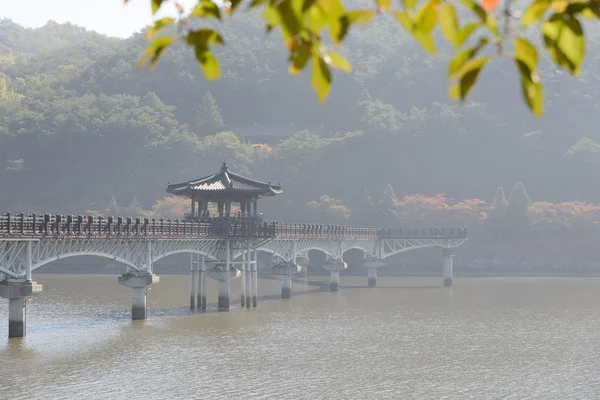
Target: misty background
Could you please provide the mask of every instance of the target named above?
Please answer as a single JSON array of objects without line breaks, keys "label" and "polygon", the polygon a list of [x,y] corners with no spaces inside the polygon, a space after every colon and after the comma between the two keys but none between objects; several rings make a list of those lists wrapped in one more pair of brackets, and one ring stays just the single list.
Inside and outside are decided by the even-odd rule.
[{"label": "misty background", "polygon": [[[483,73],[465,105],[449,102],[445,69],[453,51],[441,46],[439,56],[430,57],[393,22],[381,17],[370,27],[354,29],[340,51],[353,64],[352,74],[334,73],[333,91],[323,105],[319,105],[309,83],[309,70],[296,77],[288,75],[285,55],[278,35],[265,36],[262,20],[253,14],[242,13],[220,28],[228,45],[217,51],[223,78],[210,84],[202,76],[191,50],[180,45],[169,50],[150,74],[136,64],[147,44],[143,31],[125,39],[111,38],[73,25],[50,22],[38,29],[25,28],[5,18],[0,24],[0,211],[18,213],[89,213],[174,218],[188,210],[188,201],[166,197],[166,183],[195,179],[218,171],[224,159],[235,173],[283,185],[284,194],[258,202],[266,220],[415,227],[469,227],[470,240],[456,252],[456,273],[589,274],[600,272],[600,252],[595,244],[600,237],[600,189],[596,183],[600,164],[599,68],[598,29],[587,29],[587,62],[577,80],[543,60],[539,70],[545,86],[545,116],[535,121],[522,102],[514,66],[507,60],[492,63]],[[390,259],[391,273],[441,272],[440,253],[427,250],[413,252]],[[363,273],[358,264],[362,254],[349,255],[349,273]],[[172,261],[185,271],[186,262]]]}]

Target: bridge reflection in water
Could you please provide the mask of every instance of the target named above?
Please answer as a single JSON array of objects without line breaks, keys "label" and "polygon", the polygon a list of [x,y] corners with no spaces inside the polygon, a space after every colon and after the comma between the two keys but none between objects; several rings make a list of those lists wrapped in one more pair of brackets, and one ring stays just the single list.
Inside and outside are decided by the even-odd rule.
[{"label": "bridge reflection in water", "polygon": [[425,247],[438,247],[442,249],[444,286],[452,285],[452,249],[461,245],[467,238],[467,228],[394,229],[362,226],[273,223],[264,222],[259,224],[252,218],[229,217],[211,221],[206,221],[136,218],[23,214],[13,215],[7,213],[0,218],[0,296],[9,299],[9,337],[25,336],[25,307],[27,298],[41,292],[43,286],[32,280],[32,272],[47,263],[68,257],[86,255],[98,256],[121,262],[125,267],[124,274],[119,277],[119,283],[132,289],[132,319],[145,319],[147,288],[160,280],[153,272],[153,263],[167,256],[180,253],[191,253],[190,307],[206,310],[206,277],[219,280],[218,307],[222,310],[229,309],[231,280],[242,276],[242,307],[256,307],[257,285],[257,252],[262,251],[272,254],[278,262],[273,267],[273,273],[281,277],[283,299],[292,296],[291,280],[293,275],[302,271],[305,276],[309,263],[308,250],[320,250],[328,256],[323,268],[330,271],[330,291],[337,291],[339,286],[339,273],[347,267],[342,254],[351,249],[361,249],[365,255],[363,263],[368,272],[369,286],[376,286],[377,269],[385,266],[385,259],[402,252]]}]

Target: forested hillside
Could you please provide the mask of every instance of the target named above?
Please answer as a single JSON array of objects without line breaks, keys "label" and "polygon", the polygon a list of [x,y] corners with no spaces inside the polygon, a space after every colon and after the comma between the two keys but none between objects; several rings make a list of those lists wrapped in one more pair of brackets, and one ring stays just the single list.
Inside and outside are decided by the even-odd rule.
[{"label": "forested hillside", "polygon": [[192,179],[217,171],[225,158],[233,171],[259,179],[282,183],[284,195],[261,202],[268,219],[439,226],[465,224],[483,236],[501,236],[511,232],[530,235],[597,232],[600,219],[600,185],[596,184],[600,165],[599,36],[589,31],[587,65],[579,80],[548,67],[542,69],[547,99],[544,120],[536,121],[519,102],[518,80],[502,62],[488,69],[465,106],[448,101],[445,71],[449,55],[429,57],[393,23],[382,20],[368,28],[354,31],[343,50],[355,68],[351,74],[335,74],[332,95],[319,107],[306,77],[289,76],[277,38],[267,38],[253,15],[241,15],[223,29],[228,45],[219,52],[223,78],[213,84],[204,81],[188,48],[173,48],[150,73],[136,66],[146,44],[143,32],[124,40],[109,38],[72,25],[49,23],[40,29],[26,29],[5,19],[0,23],[0,210],[74,213],[92,210],[139,214],[164,215],[177,211],[177,201],[162,201],[167,182]]}]

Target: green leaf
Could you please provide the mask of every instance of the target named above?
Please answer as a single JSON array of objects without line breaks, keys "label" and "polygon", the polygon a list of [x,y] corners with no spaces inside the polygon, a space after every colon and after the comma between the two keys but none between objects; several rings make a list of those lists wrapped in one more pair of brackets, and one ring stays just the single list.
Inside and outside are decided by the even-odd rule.
[{"label": "green leaf", "polygon": [[542,29],[545,45],[553,61],[560,66],[570,71],[573,75],[577,75],[581,64],[585,56],[585,40],[581,25],[577,19],[565,14],[554,14],[549,20],[542,23]]},{"label": "green leaf", "polygon": [[242,0],[229,0],[230,6],[230,14],[232,14],[242,2]]},{"label": "green leaf", "polygon": [[[282,30],[285,35],[284,37],[286,41],[300,32],[302,26],[301,17],[301,2],[292,0],[293,1],[281,1],[275,9],[279,16]],[[294,7],[294,5],[298,6],[300,7]]]},{"label": "green leaf", "polygon": [[345,12],[343,4],[340,0],[329,0],[325,1],[321,1],[318,3],[326,16],[331,38],[336,45],[340,43],[348,32],[350,21]]},{"label": "green leaf", "polygon": [[461,70],[467,62],[473,58],[488,42],[486,39],[481,39],[478,45],[471,48],[466,49],[456,54],[452,59],[449,65],[448,72],[448,79],[458,79],[458,77],[462,75]]},{"label": "green leaf", "polygon": [[317,92],[318,98],[319,103],[322,103],[327,96],[330,90],[331,84],[331,73],[327,64],[323,59],[317,55],[313,55],[313,66],[311,78],[311,85],[313,89]]},{"label": "green leaf", "polygon": [[201,30],[188,32],[187,43],[194,47],[196,59],[199,61],[201,69],[208,81],[218,79],[220,76],[220,67],[216,58],[209,49],[209,45],[214,44],[224,44],[222,37],[216,32],[211,29],[199,29]]},{"label": "green leaf", "polygon": [[326,16],[323,12],[319,7],[312,7],[306,11],[304,15],[305,17],[305,27],[314,34],[317,35],[321,32],[322,28],[326,25],[327,21]]},{"label": "green leaf", "polygon": [[470,60],[465,64],[461,70],[462,75],[458,83],[458,97],[463,101],[465,100],[468,94],[475,84],[477,80],[479,74],[485,65],[489,61],[489,57],[481,57],[479,58],[475,58]]},{"label": "green leaf", "polygon": [[342,56],[334,52],[327,52],[324,57],[324,60],[330,65],[345,72],[351,72],[351,66],[349,62]]},{"label": "green leaf", "polygon": [[220,76],[220,67],[218,61],[214,55],[209,51],[205,51],[201,53],[200,57],[197,56],[201,66],[202,71],[204,74],[207,80],[212,81],[218,79]]},{"label": "green leaf", "polygon": [[500,34],[498,29],[497,22],[495,18],[492,13],[488,13],[478,4],[472,0],[460,0],[464,5],[471,10],[490,31],[496,35]]},{"label": "green leaf", "polygon": [[527,64],[522,59],[516,59],[515,62],[520,73],[522,94],[525,101],[529,109],[539,118],[543,115],[543,89],[536,72],[531,70]]},{"label": "green leaf", "polygon": [[514,40],[515,58],[521,61],[528,67],[530,71],[535,72],[537,69],[538,57],[538,53],[535,47],[528,41],[520,37],[516,37]]},{"label": "green leaf", "polygon": [[428,0],[419,11],[415,19],[414,28],[415,32],[419,32],[424,34],[428,34],[432,32],[435,28],[437,21],[440,0]]},{"label": "green leaf", "polygon": [[435,54],[436,52],[434,39],[432,33],[427,33],[422,30],[418,30],[416,26],[416,22],[413,22],[410,17],[406,12],[401,11],[397,11],[393,13],[395,17],[401,24],[413,37],[422,47],[432,54]]},{"label": "green leaf", "polygon": [[162,36],[154,39],[150,42],[150,47],[145,50],[144,56],[139,62],[139,67],[148,62],[148,69],[152,69],[153,67],[159,59],[161,55],[173,42],[174,38],[171,36]]},{"label": "green leaf", "polygon": [[201,0],[192,10],[190,15],[193,17],[207,18],[211,18],[221,19],[221,14],[220,9],[217,4],[212,1],[208,0]]},{"label": "green leaf", "polygon": [[253,8],[258,6],[263,5],[263,4],[268,2],[268,0],[252,0],[252,1],[248,7],[249,8]]},{"label": "green leaf", "polygon": [[147,33],[147,39],[151,39],[154,35],[155,34],[166,26],[173,24],[176,20],[173,18],[166,17],[155,21],[153,26],[148,28]]},{"label": "green leaf", "polygon": [[458,47],[462,46],[464,43],[477,28],[482,25],[479,23],[473,22],[464,26],[460,31],[458,35],[457,42]]},{"label": "green leaf", "polygon": [[528,26],[532,24],[537,23],[543,16],[546,11],[547,11],[551,4],[551,0],[537,0],[532,2],[523,13],[521,19],[521,26]]},{"label": "green leaf", "polygon": [[459,26],[455,8],[451,3],[444,2],[440,7],[439,13],[440,25],[441,30],[445,38],[456,48],[459,46]]},{"label": "green leaf", "polygon": [[164,0],[151,0],[151,2],[152,14],[154,15],[159,9]]},{"label": "green leaf", "polygon": [[311,51],[312,47],[310,42],[302,42],[293,49],[290,55],[289,61],[293,64],[289,66],[288,71],[292,74],[296,74],[303,70],[307,63],[311,55]]}]

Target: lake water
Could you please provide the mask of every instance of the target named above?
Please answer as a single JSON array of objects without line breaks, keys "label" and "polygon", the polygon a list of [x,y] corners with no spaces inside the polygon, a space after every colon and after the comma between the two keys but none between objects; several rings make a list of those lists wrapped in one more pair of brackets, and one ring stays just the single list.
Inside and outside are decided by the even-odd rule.
[{"label": "lake water", "polygon": [[[232,280],[233,308],[228,312],[193,313],[188,309],[189,281],[188,276],[161,276],[161,281],[148,292],[148,321],[130,322],[130,290],[118,285],[116,275],[38,275],[34,278],[44,285],[44,292],[28,303],[28,330],[26,339],[7,340],[7,301],[0,298],[0,400],[36,399],[376,399],[600,399],[600,279],[532,278],[457,279],[453,288],[440,288],[441,278],[379,277],[379,288],[366,288],[366,278],[342,277],[340,293],[328,293],[325,277],[311,277],[309,281],[294,281],[294,299],[279,300],[280,282],[261,278],[258,309],[239,309],[240,279]],[[216,282],[209,281],[209,301],[212,308],[216,300]]]}]

